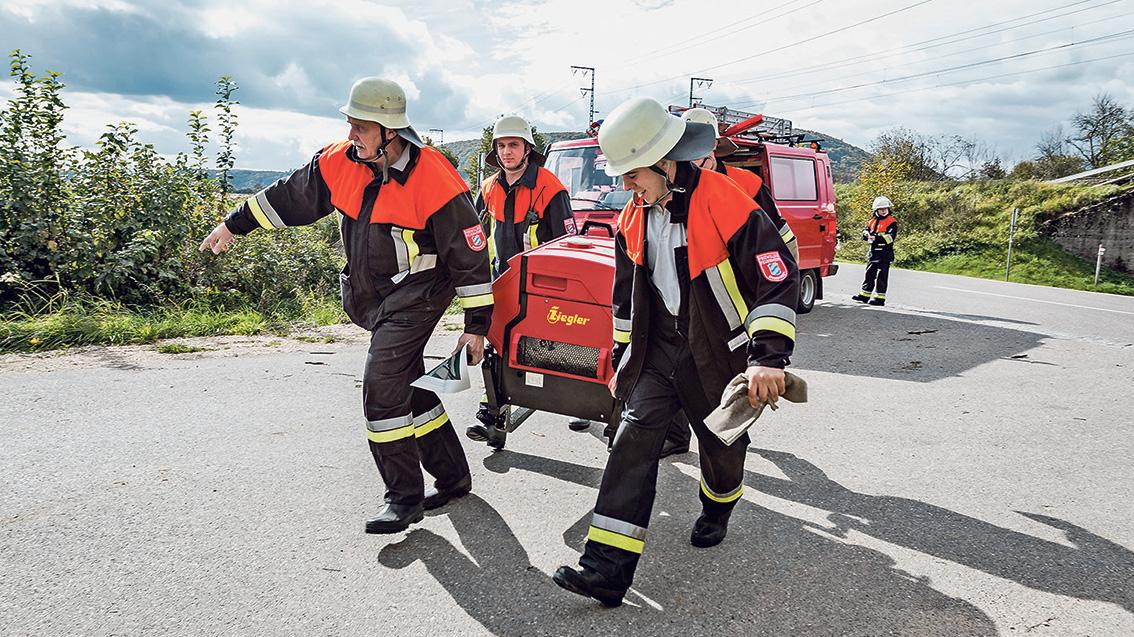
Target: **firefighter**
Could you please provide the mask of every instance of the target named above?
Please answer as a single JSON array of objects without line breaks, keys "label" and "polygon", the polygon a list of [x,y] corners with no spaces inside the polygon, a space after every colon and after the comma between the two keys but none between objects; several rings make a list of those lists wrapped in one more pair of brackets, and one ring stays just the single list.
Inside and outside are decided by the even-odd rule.
[{"label": "firefighter", "polygon": [[[759,175],[752,171],[726,164],[721,160],[737,151],[739,147],[730,138],[721,136],[717,118],[710,110],[698,107],[686,110],[682,114],[683,120],[710,125],[716,133],[716,143],[714,149],[704,157],[692,162],[702,169],[719,172],[729,177],[748,194],[767,215],[776,227],[791,253],[794,260],[798,261],[798,250],[797,241],[789,226],[779,213],[771,193]],[[691,439],[691,430],[687,419],[684,414],[678,414],[673,421],[660,454],[662,458],[669,456],[688,452]]]},{"label": "firefighter", "polygon": [[713,151],[700,160],[695,162],[698,166],[707,170],[714,170],[728,176],[750,195],[773,222],[791,251],[794,258],[798,261],[798,246],[797,239],[786,221],[781,215],[769,189],[757,173],[743,168],[725,164],[723,159],[736,152],[738,148],[735,142],[727,137],[720,137],[717,117],[710,110],[698,107],[687,110],[681,114],[684,120],[709,124],[718,132],[716,145]]},{"label": "firefighter", "polygon": [[[515,255],[567,234],[575,234],[577,230],[567,190],[554,173],[542,167],[545,157],[535,146],[531,126],[521,116],[507,115],[498,119],[493,128],[492,149],[485,159],[486,164],[499,170],[482,184],[476,206],[488,234],[489,254],[494,279],[507,272],[509,260]],[[493,448],[502,448],[507,440],[502,420],[483,401],[476,417],[481,422],[466,428],[466,435],[473,440],[486,443]],[[589,428],[589,420],[570,420],[571,429],[578,431]]]},{"label": "firefighter", "polygon": [[894,243],[897,237],[898,225],[891,213],[892,203],[886,196],[877,196],[872,203],[872,216],[862,234],[863,240],[870,242],[867,265],[861,292],[851,298],[856,301],[876,306],[884,306],[887,292],[890,266],[894,259]]},{"label": "firefighter", "polygon": [[615,108],[599,131],[599,144],[607,160],[606,173],[622,177],[624,188],[634,193],[618,219],[615,246],[616,271],[612,298],[615,376],[610,385],[614,396],[625,401],[624,414],[605,469],[579,569],[563,565],[552,577],[559,586],[611,606],[620,605],[642,553],[655,494],[659,453],[674,413],[683,408],[699,441],[702,513],[693,526],[690,541],[696,547],[714,546],[724,539],[730,514],[741,493],[747,435],[728,447],[706,429],[702,419],[717,405],[725,387],[738,373],[746,376],[751,404],[778,397],[784,391],[784,371],[794,347],[798,271],[794,260],[774,225],[748,195],[722,174],[696,167],[690,161],[704,157],[715,145],[712,127],[671,116],[654,100],[636,97]]},{"label": "firefighter", "polygon": [[[385,507],[365,524],[366,533],[395,533],[422,519],[424,509],[434,509],[471,491],[471,476],[459,439],[436,394],[409,386],[424,371],[423,350],[433,330],[455,296],[464,310],[464,333],[458,338],[457,349],[467,346],[471,364],[480,362],[493,306],[486,238],[464,181],[439,152],[423,144],[407,118],[405,92],[396,82],[369,76],[352,85],[348,103],[340,109],[350,126],[348,140],[327,145],[304,167],[254,195],[227,216],[200,245],[218,254],[229,248],[235,236],[258,230],[310,224],[337,211],[347,260],[340,279],[344,310],[354,323],[372,333],[363,376],[363,407],[370,450],[385,485]],[[431,489],[424,486],[422,466],[436,479]]]}]

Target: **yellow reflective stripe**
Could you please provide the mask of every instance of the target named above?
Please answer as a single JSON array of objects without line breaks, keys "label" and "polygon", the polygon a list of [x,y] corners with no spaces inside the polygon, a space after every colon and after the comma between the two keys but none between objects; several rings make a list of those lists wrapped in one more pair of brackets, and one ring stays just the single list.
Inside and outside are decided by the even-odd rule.
[{"label": "yellow reflective stripe", "polygon": [[641,555],[644,549],[644,541],[632,538],[592,526],[590,526],[587,537],[590,540]]},{"label": "yellow reflective stripe", "polygon": [[784,242],[787,243],[796,238],[788,225],[787,226],[786,222],[780,230],[780,234]]},{"label": "yellow reflective stripe", "polygon": [[719,503],[730,503],[740,498],[743,493],[743,484],[739,485],[733,492],[723,495],[718,495],[710,490],[702,479],[700,483],[702,492],[710,499]]},{"label": "yellow reflective stripe", "polygon": [[729,259],[725,258],[717,267],[728,294],[734,305],[741,320],[748,315],[748,309],[738,287],[737,281]]},{"label": "yellow reflective stripe", "polygon": [[748,330],[749,336],[753,336],[756,332],[763,330],[775,332],[786,336],[794,341],[796,336],[796,327],[791,323],[779,317],[767,316],[763,316],[753,320],[749,325]]},{"label": "yellow reflective stripe", "polygon": [[273,229],[274,227],[268,219],[255,197],[247,199],[247,203],[253,215],[262,228],[269,229]]},{"label": "yellow reflective stripe", "polygon": [[406,245],[407,255],[407,268],[412,268],[414,262],[420,251],[419,247],[414,240],[414,230],[410,229],[402,229],[402,238]]},{"label": "yellow reflective stripe", "polygon": [[875,299],[876,298],[880,299],[885,300],[886,296],[887,295],[883,294],[876,293],[873,295]]},{"label": "yellow reflective stripe", "polygon": [[469,309],[492,305],[493,303],[493,295],[490,291],[490,293],[466,297],[459,297],[460,304],[463,309]]},{"label": "yellow reflective stripe", "polygon": [[614,331],[613,338],[614,342],[619,343],[628,344],[631,340],[631,332],[615,329]]},{"label": "yellow reflective stripe", "polygon": [[414,426],[411,424],[405,426],[394,429],[379,432],[369,431],[367,433],[369,440],[376,443],[381,443],[390,442],[414,436]]},{"label": "yellow reflective stripe", "polygon": [[893,238],[891,235],[887,234],[883,234],[882,237],[884,241],[884,242],[889,243],[888,244],[893,242]]},{"label": "yellow reflective stripe", "polygon": [[528,231],[529,239],[529,248],[536,248],[539,244],[536,234],[538,228],[538,224],[531,224]]},{"label": "yellow reflective stripe", "polygon": [[418,427],[414,431],[416,437],[422,437],[437,429],[449,421],[448,413],[442,413],[441,415]]}]

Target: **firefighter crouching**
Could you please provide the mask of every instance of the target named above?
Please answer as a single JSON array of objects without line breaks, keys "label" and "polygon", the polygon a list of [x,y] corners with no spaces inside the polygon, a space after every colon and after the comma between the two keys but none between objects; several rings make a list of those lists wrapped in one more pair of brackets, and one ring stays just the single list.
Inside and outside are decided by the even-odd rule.
[{"label": "firefighter crouching", "polygon": [[[693,163],[700,168],[726,175],[751,197],[770,219],[787,246],[794,260],[798,262],[798,249],[797,240],[788,224],[779,213],[774,200],[768,188],[759,175],[746,169],[725,164],[722,159],[738,151],[738,147],[730,138],[720,136],[720,127],[716,116],[708,109],[698,107],[685,110],[680,117],[686,121],[707,124],[717,133],[715,147],[702,158],[695,159]],[[662,458],[669,456],[688,452],[691,439],[691,431],[685,414],[679,414],[674,419],[660,454]]]},{"label": "firefighter crouching", "polygon": [[[509,258],[566,234],[576,234],[577,230],[567,190],[554,173],[542,167],[546,157],[536,149],[531,127],[521,116],[507,115],[498,119],[493,128],[492,149],[485,159],[486,164],[499,170],[482,184],[475,204],[488,235],[488,250],[494,280],[507,271]],[[471,439],[498,449],[504,446],[507,436],[501,420],[483,401],[476,417],[481,422],[467,427],[466,435]],[[588,420],[574,420],[571,429],[585,429],[590,425]]]},{"label": "firefighter crouching", "polygon": [[872,204],[872,216],[862,234],[864,241],[870,242],[868,257],[864,280],[860,294],[852,295],[853,300],[877,306],[884,306],[888,287],[888,278],[890,266],[894,259],[894,243],[897,237],[898,225],[891,213],[892,203],[886,196],[880,196],[875,198]]},{"label": "firefighter crouching", "polygon": [[[436,508],[471,490],[470,471],[457,436],[436,394],[409,385],[424,372],[423,347],[455,295],[464,309],[464,331],[456,347],[468,346],[473,365],[482,357],[493,305],[486,240],[464,181],[441,154],[423,144],[407,118],[405,92],[394,82],[370,76],[353,84],[348,103],[340,109],[350,125],[348,140],[326,146],[304,167],[253,196],[226,217],[200,245],[218,254],[229,247],[236,233],[309,224],[334,212],[340,213],[340,228],[348,262],[340,276],[344,309],[354,323],[372,332],[363,378],[363,406],[370,449],[385,485],[385,509],[365,523],[367,533],[395,533],[422,519],[424,509]],[[433,487],[425,490],[422,467],[436,479]]]},{"label": "firefighter crouching", "polygon": [[634,98],[614,109],[599,131],[599,144],[608,162],[605,170],[635,194],[619,217],[616,238],[613,301],[615,378],[610,385],[615,396],[625,401],[623,416],[604,473],[579,570],[563,565],[552,577],[559,586],[611,606],[620,605],[643,551],[655,493],[659,454],[674,412],[683,408],[699,440],[702,513],[693,526],[690,541],[696,547],[714,546],[724,539],[730,514],[741,493],[748,435],[728,447],[704,427],[703,418],[716,406],[727,383],[740,372],[748,378],[750,402],[778,397],[784,388],[784,371],[794,346],[798,274],[796,263],[772,222],[734,182],[717,172],[699,169],[690,162],[705,156],[716,144],[712,127],[671,116],[654,99]]}]

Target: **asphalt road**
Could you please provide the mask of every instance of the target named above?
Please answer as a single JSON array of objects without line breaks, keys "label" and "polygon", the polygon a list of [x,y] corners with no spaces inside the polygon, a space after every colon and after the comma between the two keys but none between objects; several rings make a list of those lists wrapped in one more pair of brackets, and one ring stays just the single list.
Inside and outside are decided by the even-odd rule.
[{"label": "asphalt road", "polygon": [[[851,303],[862,269],[845,265],[814,312],[802,318],[794,369],[811,383],[811,403],[786,406],[761,420],[750,450],[745,494],[723,545],[702,551],[688,545],[688,532],[698,511],[696,454],[664,460],[645,555],[627,605],[613,611],[555,588],[548,575],[559,565],[577,562],[606,455],[599,433],[570,433],[562,416],[537,415],[514,434],[501,454],[464,440],[474,473],[474,493],[428,517],[409,532],[386,537],[362,534],[362,521],[379,508],[381,484],[366,447],[358,386],[364,350],[361,340],[174,355],[117,349],[66,357],[5,357],[0,364],[0,631],[4,635],[262,634],[281,635],[1132,635],[1134,625],[1134,299],[906,271],[893,272],[887,308]],[[444,399],[458,430],[471,421],[479,391]],[[448,353],[457,333],[442,330],[430,345],[430,354]]]}]

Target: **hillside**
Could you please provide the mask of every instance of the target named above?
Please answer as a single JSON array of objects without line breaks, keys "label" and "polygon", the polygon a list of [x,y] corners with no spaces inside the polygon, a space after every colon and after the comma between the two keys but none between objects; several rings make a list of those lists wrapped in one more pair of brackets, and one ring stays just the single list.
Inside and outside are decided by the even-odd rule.
[{"label": "hillside", "polygon": [[850,183],[856,180],[863,163],[870,158],[869,152],[840,139],[824,133],[802,129],[795,129],[795,132],[805,134],[807,139],[821,139],[821,147],[826,150],[831,160],[834,181],[838,183]]}]

